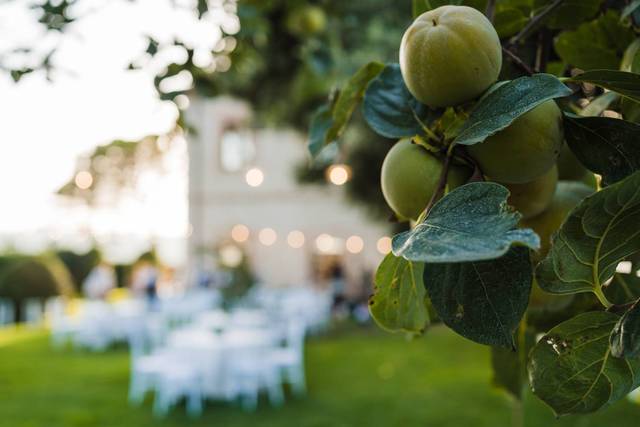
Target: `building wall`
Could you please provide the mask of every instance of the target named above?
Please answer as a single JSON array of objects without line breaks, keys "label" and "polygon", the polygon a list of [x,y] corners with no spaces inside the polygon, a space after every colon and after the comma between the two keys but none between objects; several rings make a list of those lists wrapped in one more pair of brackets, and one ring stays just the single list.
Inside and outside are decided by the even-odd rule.
[{"label": "building wall", "polygon": [[[342,188],[335,186],[297,185],[294,175],[294,167],[307,159],[304,136],[291,130],[255,129],[256,156],[248,167],[258,167],[264,172],[264,182],[258,187],[250,187],[245,180],[246,169],[233,173],[223,171],[220,165],[220,140],[227,127],[251,122],[251,110],[245,103],[227,98],[220,98],[213,100],[193,99],[186,118],[198,131],[188,136],[189,162],[189,214],[192,231],[189,244],[190,257],[193,262],[199,258],[199,248],[213,248],[230,241],[230,231],[235,224],[243,224],[250,229],[250,238],[242,244],[248,254],[253,269],[259,280],[269,285],[280,286],[304,284],[311,280],[313,260],[321,254],[314,243],[318,235],[325,233],[340,239],[338,247],[347,276],[356,284],[363,271],[373,272],[383,255],[376,248],[377,240],[388,234],[388,228],[383,224],[371,222],[361,209],[348,203],[342,193]],[[359,236],[365,241],[362,253],[351,254],[344,250],[344,240],[353,235]],[[278,240],[271,246],[265,246],[258,241],[258,231],[267,227],[276,230]],[[303,231],[306,241],[302,248],[294,249],[287,244],[287,234],[293,230]]]}]

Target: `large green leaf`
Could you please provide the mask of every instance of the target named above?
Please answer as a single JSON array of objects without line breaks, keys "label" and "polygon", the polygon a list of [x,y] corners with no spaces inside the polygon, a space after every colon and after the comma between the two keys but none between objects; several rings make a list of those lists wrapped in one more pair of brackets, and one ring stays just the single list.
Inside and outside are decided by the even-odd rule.
[{"label": "large green leaf", "polygon": [[594,412],[622,398],[636,387],[640,381],[640,359],[620,359],[612,356],[609,346],[609,335],[619,319],[617,315],[607,312],[588,312],[579,315],[555,327],[541,339],[531,352],[529,366],[529,376],[532,389],[535,395],[545,402],[559,415]]},{"label": "large green leaf", "polygon": [[[553,12],[549,16],[544,23],[552,29],[559,29],[572,28],[577,26],[586,20],[595,16],[598,12],[601,4],[604,0],[566,0]],[[534,0],[534,7],[538,13],[551,4],[556,0]]]},{"label": "large green leaf", "polygon": [[555,49],[563,62],[585,70],[598,69],[617,69],[624,51],[634,38],[633,31],[620,22],[618,14],[610,10],[606,14],[593,21],[582,24],[574,31],[565,31],[556,38]]},{"label": "large green leaf", "polygon": [[370,84],[365,93],[363,105],[363,115],[370,127],[377,133],[388,138],[395,138],[410,137],[423,133],[421,122],[427,122],[430,110],[413,97],[407,88],[402,77],[399,64],[395,63],[386,65],[384,69]]},{"label": "large green leaf", "polygon": [[514,247],[505,255],[497,259],[486,261],[476,261],[460,263],[426,263],[424,270],[424,282],[434,309],[445,324],[464,337],[482,344],[514,348],[513,335],[527,307],[531,288],[532,278],[529,249],[524,247]]},{"label": "large green leaf", "polygon": [[607,185],[621,180],[640,169],[640,125],[617,119],[602,117],[585,117],[581,118],[565,116],[565,132],[566,140],[571,150],[584,166],[593,172],[603,177],[603,182]]},{"label": "large green leaf", "polygon": [[513,244],[528,246],[534,249],[540,248],[539,238],[531,229],[516,229],[521,216],[508,207],[507,202],[509,191],[504,187],[496,183],[486,182],[475,182],[458,187],[435,204],[424,222],[417,225],[413,230],[396,235],[393,239],[393,253],[413,262],[449,263],[495,259],[505,255]]},{"label": "large green leaf", "polygon": [[369,309],[373,318],[382,328],[392,331],[402,331],[421,334],[429,323],[428,302],[423,281],[423,264],[409,262],[402,258],[396,257],[392,254],[388,254],[379,266],[375,278],[375,290],[369,301]]},{"label": "large green leaf", "polygon": [[587,198],[571,212],[557,233],[553,236],[551,250],[547,257],[538,265],[536,272],[538,282],[542,289],[552,293],[565,294],[584,292],[592,292],[603,299],[601,286],[613,276],[620,261],[640,250],[640,232],[637,227],[640,220],[640,171],[627,178]]},{"label": "large green leaf", "polygon": [[618,93],[626,97],[635,101],[640,102],[640,74],[630,72],[614,70],[591,70],[572,78],[570,81],[582,83],[584,82],[593,84]]},{"label": "large green leaf", "polygon": [[554,76],[549,74],[537,74],[530,77],[525,76],[506,83],[497,83],[501,86],[496,88],[479,101],[455,141],[457,144],[470,145],[482,142],[488,137],[509,126],[514,120],[542,103],[551,99],[570,95],[572,91]]},{"label": "large green leaf", "polygon": [[614,357],[623,358],[637,358],[640,354],[640,300],[637,300],[624,314],[616,324],[611,334],[610,339],[611,352]]}]

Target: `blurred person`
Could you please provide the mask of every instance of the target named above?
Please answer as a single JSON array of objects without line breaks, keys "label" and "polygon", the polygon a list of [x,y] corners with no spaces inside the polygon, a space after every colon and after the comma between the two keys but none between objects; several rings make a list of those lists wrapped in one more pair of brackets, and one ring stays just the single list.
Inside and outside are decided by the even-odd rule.
[{"label": "blurred person", "polygon": [[139,260],[134,269],[132,276],[132,290],[136,296],[146,299],[150,307],[155,305],[157,298],[157,285],[159,273],[158,269],[154,263],[148,260]]},{"label": "blurred person", "polygon": [[104,261],[102,261],[93,268],[83,283],[83,291],[86,297],[90,299],[105,299],[109,292],[116,287],[117,279],[113,267]]},{"label": "blurred person", "polygon": [[342,266],[338,262],[332,266],[330,273],[329,282],[331,287],[333,298],[333,312],[339,316],[348,314],[348,310],[346,310],[345,297],[346,280]]},{"label": "blurred person", "polygon": [[369,308],[368,304],[370,296],[373,294],[374,280],[374,272],[371,270],[363,270],[357,291],[357,292],[350,304],[350,310],[354,319],[361,324],[367,323],[370,319]]}]

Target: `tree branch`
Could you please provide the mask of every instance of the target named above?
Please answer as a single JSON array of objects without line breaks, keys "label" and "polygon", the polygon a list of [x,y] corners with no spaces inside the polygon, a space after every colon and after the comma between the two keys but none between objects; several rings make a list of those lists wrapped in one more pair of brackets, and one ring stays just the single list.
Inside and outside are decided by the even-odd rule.
[{"label": "tree branch", "polygon": [[522,59],[507,48],[503,46],[502,49],[503,53],[516,65],[524,71],[529,75],[532,75],[537,71],[533,69],[528,65]]},{"label": "tree branch", "polygon": [[486,17],[493,23],[495,14],[495,8],[496,0],[488,0],[485,12]]},{"label": "tree branch", "polygon": [[536,30],[539,25],[554,11],[560,6],[561,6],[564,0],[556,0],[548,6],[541,12],[533,17],[521,31],[510,39],[507,46],[512,46],[516,44],[521,40],[527,37]]}]

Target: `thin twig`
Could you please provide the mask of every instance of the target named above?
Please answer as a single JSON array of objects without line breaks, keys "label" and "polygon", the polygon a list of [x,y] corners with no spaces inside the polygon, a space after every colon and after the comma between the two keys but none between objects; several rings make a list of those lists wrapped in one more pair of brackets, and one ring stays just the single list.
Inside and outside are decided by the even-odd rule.
[{"label": "thin twig", "polygon": [[556,0],[548,6],[541,12],[533,17],[521,31],[510,39],[507,46],[512,46],[516,44],[521,40],[524,39],[537,29],[538,25],[560,6],[561,6],[564,0]]},{"label": "thin twig", "polygon": [[485,12],[486,17],[493,23],[495,14],[495,8],[496,0],[488,0]]},{"label": "thin twig", "polygon": [[535,69],[542,73],[546,72],[547,64],[548,62],[551,44],[551,39],[549,30],[545,28],[539,33],[538,44],[538,48],[536,58],[536,62]]},{"label": "thin twig", "polygon": [[514,63],[529,75],[533,75],[536,71],[523,61],[522,59],[507,48],[503,46],[502,49],[503,53],[509,57]]}]

